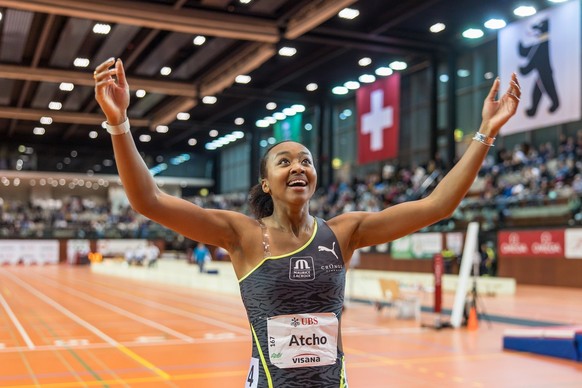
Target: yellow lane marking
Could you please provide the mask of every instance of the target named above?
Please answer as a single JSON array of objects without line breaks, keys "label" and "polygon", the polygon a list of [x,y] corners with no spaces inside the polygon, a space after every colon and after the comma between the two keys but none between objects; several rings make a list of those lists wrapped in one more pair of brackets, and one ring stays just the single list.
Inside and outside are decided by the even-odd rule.
[{"label": "yellow lane marking", "polygon": [[143,358],[132,351],[123,345],[119,344],[116,348],[140,364],[144,366],[165,380],[170,380],[171,376],[167,373],[162,370]]},{"label": "yellow lane marking", "polygon": [[[243,370],[238,371],[232,371],[216,372],[202,373],[178,375],[170,376],[170,380],[173,381],[213,378],[237,376],[241,376],[243,379],[247,372]],[[86,381],[81,382],[85,386],[99,386],[120,384],[120,380],[124,383],[128,384],[149,383],[158,382],[167,380],[160,377],[125,378],[120,377],[120,379],[116,380]],[[74,382],[58,383],[46,384],[42,384],[42,388],[60,388],[79,387],[79,381]],[[38,385],[15,385],[13,386],[6,386],[3,388],[38,388]]]}]

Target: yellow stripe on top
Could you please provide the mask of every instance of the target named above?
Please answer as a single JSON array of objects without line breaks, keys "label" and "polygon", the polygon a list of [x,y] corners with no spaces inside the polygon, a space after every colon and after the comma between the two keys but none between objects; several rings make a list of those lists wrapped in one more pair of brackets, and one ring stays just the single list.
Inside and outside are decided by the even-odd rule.
[{"label": "yellow stripe on top", "polygon": [[268,384],[268,388],[273,388],[273,385],[267,362],[262,351],[262,349],[259,341],[253,326],[251,325],[251,329],[254,340],[256,344],[263,368],[264,369]]},{"label": "yellow stripe on top", "polygon": [[291,252],[280,255],[274,256],[270,256],[264,259],[245,275],[239,280],[239,284],[241,282],[249,276],[262,265],[265,261],[278,259],[292,255],[304,249],[312,242],[316,235],[318,228],[317,221],[314,216],[314,225],[313,232],[311,236],[307,242],[302,246],[295,250]]}]

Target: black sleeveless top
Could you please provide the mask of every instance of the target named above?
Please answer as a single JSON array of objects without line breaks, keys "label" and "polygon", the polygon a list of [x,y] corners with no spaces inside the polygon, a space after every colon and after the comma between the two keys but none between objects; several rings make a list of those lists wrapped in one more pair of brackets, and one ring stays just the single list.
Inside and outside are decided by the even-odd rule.
[{"label": "black sleeveless top", "polygon": [[[239,281],[241,296],[247,312],[253,339],[251,366],[245,382],[245,388],[316,388],[347,388],[340,334],[341,317],[344,295],[346,270],[337,239],[327,224],[322,219],[316,219],[314,231],[309,241],[297,250],[281,256],[267,256],[259,265]],[[268,236],[263,225],[265,247],[268,253]]]}]

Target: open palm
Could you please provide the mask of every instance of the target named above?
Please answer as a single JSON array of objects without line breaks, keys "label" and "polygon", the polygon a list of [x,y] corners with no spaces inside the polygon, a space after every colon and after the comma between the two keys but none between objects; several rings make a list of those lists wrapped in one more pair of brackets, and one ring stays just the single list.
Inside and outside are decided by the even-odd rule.
[{"label": "open palm", "polygon": [[499,130],[515,113],[519,104],[521,94],[521,90],[515,73],[513,72],[508,90],[496,101],[496,96],[499,91],[500,83],[499,79],[496,79],[484,103],[482,113],[483,125],[486,126],[492,135],[496,134]]},{"label": "open palm", "polygon": [[[118,124],[126,118],[126,111],[129,104],[129,87],[127,83],[122,62],[118,60],[114,63],[111,59],[97,66],[94,74],[95,80],[95,98],[111,124]],[[112,64],[116,64],[114,68],[110,68]],[[118,121],[117,123],[111,121]]]}]

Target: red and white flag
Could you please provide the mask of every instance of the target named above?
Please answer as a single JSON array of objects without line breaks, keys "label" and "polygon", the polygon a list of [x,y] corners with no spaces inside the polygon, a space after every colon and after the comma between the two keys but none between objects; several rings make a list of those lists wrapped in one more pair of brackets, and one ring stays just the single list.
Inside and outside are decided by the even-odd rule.
[{"label": "red and white flag", "polygon": [[363,164],[375,161],[398,157],[399,127],[400,75],[396,73],[367,86],[360,87],[356,93],[358,118],[357,122],[358,138],[358,164]]}]

